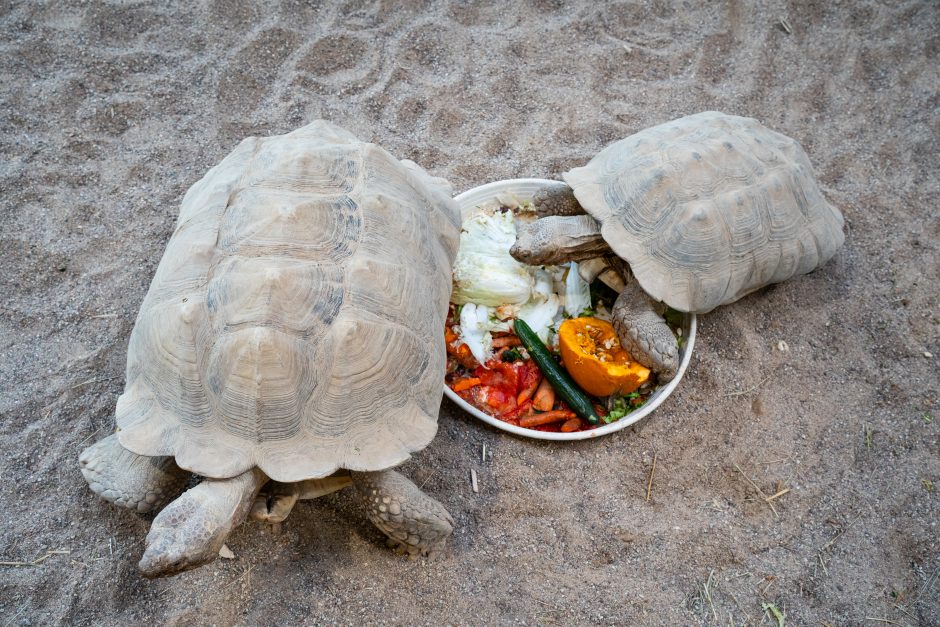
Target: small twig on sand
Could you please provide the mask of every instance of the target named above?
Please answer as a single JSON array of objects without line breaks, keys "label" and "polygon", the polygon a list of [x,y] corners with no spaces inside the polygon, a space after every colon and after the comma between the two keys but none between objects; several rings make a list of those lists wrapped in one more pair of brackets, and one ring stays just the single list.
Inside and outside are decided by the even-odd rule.
[{"label": "small twig on sand", "polygon": [[929,592],[933,586],[933,584],[936,580],[940,574],[940,567],[934,571],[934,572],[924,583],[917,593],[917,599],[923,598],[925,592]]},{"label": "small twig on sand", "polygon": [[118,313],[108,313],[106,314],[99,314],[90,316],[90,318],[94,319],[101,318],[114,318],[118,317]]},{"label": "small twig on sand", "polygon": [[95,383],[107,381],[119,378],[119,375],[109,377],[101,378],[94,378],[74,385],[69,388],[70,390],[87,385]]},{"label": "small twig on sand", "polygon": [[826,576],[830,576],[826,564],[825,552],[832,547],[837,540],[853,525],[861,518],[861,514],[852,521],[842,528],[840,530],[837,534],[823,545],[816,553],[816,559],[822,568]]},{"label": "small twig on sand", "polygon": [[8,621],[4,623],[4,627],[7,627],[13,624],[15,620],[16,620],[28,605],[28,601],[23,603],[14,615],[12,615]]},{"label": "small twig on sand", "polygon": [[471,479],[471,483],[472,489],[474,493],[478,493],[479,491],[477,475],[474,469],[470,469]]},{"label": "small twig on sand", "polygon": [[654,451],[654,455],[650,472],[647,491],[646,496],[646,502],[649,502],[651,498],[651,492],[656,463],[657,455]]},{"label": "small twig on sand", "polygon": [[423,489],[427,483],[436,473],[436,469],[434,469],[422,483],[420,487],[423,491]]},{"label": "small twig on sand", "polygon": [[784,488],[773,495],[765,498],[768,503],[773,500],[790,492],[792,490],[789,488]]},{"label": "small twig on sand", "polygon": [[769,498],[760,488],[757,484],[753,482],[744,471],[735,462],[734,466],[737,471],[743,476],[765,501],[773,512],[774,516],[779,518],[779,515],[772,502]]},{"label": "small twig on sand", "polygon": [[711,610],[715,622],[718,622],[718,616],[713,603],[711,595],[711,588],[714,571],[713,568],[710,572],[707,580],[703,586],[703,595]]},{"label": "small twig on sand", "polygon": [[557,605],[546,602],[532,596],[531,599],[542,605],[550,608],[554,611],[564,611],[564,608],[560,607]]},{"label": "small twig on sand", "polygon": [[743,623],[745,625],[749,624],[751,620],[750,615],[742,606],[736,596],[731,589],[725,591],[730,595],[738,609],[745,614],[745,619]]},{"label": "small twig on sand", "polygon": [[915,623],[919,619],[915,616],[905,609],[905,607],[899,604],[894,604],[893,607],[915,621]]},{"label": "small twig on sand", "polygon": [[245,578],[255,567],[255,565],[253,565],[248,568],[237,578],[225,586],[226,588],[231,586],[239,582]]},{"label": "small twig on sand", "polygon": [[767,461],[759,462],[760,463],[764,465],[772,465],[785,462],[789,462],[792,460],[792,456],[787,458],[779,459]]},{"label": "small twig on sand", "polygon": [[840,530],[836,535],[820,548],[818,552],[821,553],[831,548],[834,543],[850,528],[861,518],[861,514],[851,522]]},{"label": "small twig on sand", "polygon": [[872,617],[867,617],[866,615],[865,620],[875,621],[878,622],[882,622],[895,625],[902,625],[902,623],[900,623],[887,619]]},{"label": "small twig on sand", "polygon": [[104,427],[99,427],[81,442],[80,442],[78,446],[82,446],[100,432]]},{"label": "small twig on sand", "polygon": [[730,392],[722,395],[724,397],[732,397],[744,395],[748,394],[755,391],[759,388],[772,377],[769,375],[754,386],[745,390],[739,391]]},{"label": "small twig on sand", "polygon": [[776,577],[772,575],[767,575],[765,578],[766,583],[764,584],[763,589],[755,588],[755,591],[758,591],[761,596],[766,596],[769,589],[776,581]]},{"label": "small twig on sand", "polygon": [[780,17],[778,22],[782,30],[787,34],[792,34],[792,28],[788,20],[784,17]]},{"label": "small twig on sand", "polygon": [[34,560],[28,562],[26,561],[0,561],[0,566],[12,566],[16,567],[23,566],[37,566],[53,555],[66,555],[71,553],[71,551],[66,549],[67,550],[52,550]]}]

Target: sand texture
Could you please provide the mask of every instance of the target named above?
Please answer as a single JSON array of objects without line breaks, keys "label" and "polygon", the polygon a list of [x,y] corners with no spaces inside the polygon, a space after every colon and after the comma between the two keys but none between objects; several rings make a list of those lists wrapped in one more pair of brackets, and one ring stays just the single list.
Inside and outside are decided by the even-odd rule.
[{"label": "sand texture", "polygon": [[[559,624],[771,624],[766,603],[786,613],[786,625],[940,624],[940,253],[940,5],[932,2],[550,2],[227,2],[3,2],[0,11],[0,396],[0,624]],[[227,542],[236,557],[166,580],[146,581],[135,570],[151,518],[114,507],[92,495],[78,470],[78,451],[113,430],[115,402],[123,387],[129,332],[171,232],[185,191],[245,136],[283,133],[322,116],[451,181],[458,192],[495,179],[555,176],[586,161],[608,143],[665,120],[709,109],[750,116],[803,143],[825,193],[846,216],[846,246],[822,269],[703,315],[690,369],[673,397],[641,424],[594,442],[548,444],[507,436],[443,403],[436,440],[401,468],[454,515],[457,530],[443,557],[432,561],[398,558],[343,492],[299,504],[279,535],[254,522],[238,528]],[[479,477],[479,494],[471,491],[470,470]]]}]

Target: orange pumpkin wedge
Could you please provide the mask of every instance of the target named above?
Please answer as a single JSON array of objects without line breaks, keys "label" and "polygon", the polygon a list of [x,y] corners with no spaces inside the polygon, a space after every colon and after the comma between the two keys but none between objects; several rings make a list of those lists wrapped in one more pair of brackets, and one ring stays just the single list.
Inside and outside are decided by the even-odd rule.
[{"label": "orange pumpkin wedge", "polygon": [[650,379],[651,371],[633,360],[629,354],[622,348],[617,334],[609,322],[591,317],[582,317],[565,320],[559,328],[559,341],[561,355],[566,369],[573,379],[587,392],[596,396],[608,396],[612,394],[628,394]]}]

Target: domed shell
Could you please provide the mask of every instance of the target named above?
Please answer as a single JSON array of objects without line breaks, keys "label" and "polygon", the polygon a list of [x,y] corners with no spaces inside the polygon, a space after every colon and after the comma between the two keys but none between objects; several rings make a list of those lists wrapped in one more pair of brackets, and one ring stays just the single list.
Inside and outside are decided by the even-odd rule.
[{"label": "domed shell", "polygon": [[176,227],[140,311],[130,339],[125,390],[116,407],[121,445],[141,455],[173,455],[180,466],[207,477],[228,478],[257,466],[274,480],[287,482],[329,475],[337,469],[377,470],[395,466],[429,443],[435,434],[446,358],[442,331],[451,287],[451,267],[459,240],[459,212],[447,183],[330,123],[319,121],[283,136],[247,139],[185,194]]},{"label": "domed shell", "polygon": [[796,141],[766,128],[753,119],[706,111],[650,128],[608,146],[586,165],[562,175],[583,207],[601,223],[603,236],[615,252],[628,263],[641,286],[652,297],[682,311],[700,313],[734,301],[759,288],[810,271],[829,260],[844,241],[842,214],[823,198],[805,153]]}]

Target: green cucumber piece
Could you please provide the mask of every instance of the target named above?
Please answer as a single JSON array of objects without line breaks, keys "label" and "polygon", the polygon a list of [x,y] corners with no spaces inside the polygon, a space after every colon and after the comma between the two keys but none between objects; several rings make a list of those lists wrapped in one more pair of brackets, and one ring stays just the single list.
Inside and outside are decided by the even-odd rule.
[{"label": "green cucumber piece", "polygon": [[560,396],[566,401],[573,411],[591,424],[596,425],[600,423],[600,418],[595,411],[591,401],[564,370],[558,365],[545,345],[524,320],[516,319],[514,325],[515,332],[545,377]]}]

